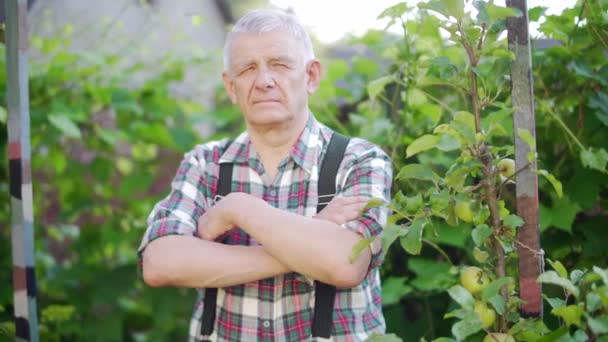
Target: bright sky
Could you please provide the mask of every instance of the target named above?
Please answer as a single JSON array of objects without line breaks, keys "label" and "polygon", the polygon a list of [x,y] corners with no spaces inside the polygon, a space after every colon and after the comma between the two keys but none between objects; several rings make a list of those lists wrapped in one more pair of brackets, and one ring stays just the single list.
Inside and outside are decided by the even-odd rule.
[{"label": "bright sky", "polygon": [[[399,3],[399,0],[269,0],[274,5],[282,9],[292,8],[301,20],[322,42],[329,43],[336,41],[348,33],[360,34],[371,28],[384,29],[386,22],[377,20],[377,16],[386,8]],[[548,0],[528,0],[528,8],[542,5],[549,7],[547,14],[559,14],[564,8],[571,7],[575,4],[577,0],[552,0],[548,6]],[[494,3],[504,6],[504,0],[498,0]],[[401,29],[395,26],[395,32],[402,33]],[[420,0],[409,0],[408,3],[413,4]],[[534,33],[534,26],[530,31]]]}]

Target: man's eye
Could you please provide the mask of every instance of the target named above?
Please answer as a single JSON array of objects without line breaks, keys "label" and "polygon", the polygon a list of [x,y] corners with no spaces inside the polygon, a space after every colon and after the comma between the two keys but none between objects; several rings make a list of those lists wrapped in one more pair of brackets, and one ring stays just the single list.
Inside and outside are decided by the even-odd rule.
[{"label": "man's eye", "polygon": [[240,74],[243,74],[248,72],[253,71],[254,67],[253,66],[249,66],[251,67],[248,67],[241,69]]}]

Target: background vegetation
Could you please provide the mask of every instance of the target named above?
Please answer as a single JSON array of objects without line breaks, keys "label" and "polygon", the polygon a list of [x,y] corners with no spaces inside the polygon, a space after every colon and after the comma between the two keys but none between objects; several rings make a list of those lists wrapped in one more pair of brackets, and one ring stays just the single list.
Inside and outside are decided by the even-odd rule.
[{"label": "background vegetation", "polygon": [[[167,55],[158,74],[135,88],[124,85],[142,67],[136,64],[126,72],[114,72],[121,57],[69,52],[69,31],[63,35],[48,39],[34,39],[31,46],[48,58],[30,66],[31,121],[35,211],[36,255],[42,340],[173,340],[186,338],[194,292],[187,290],[146,288],[139,278],[135,251],[145,228],[145,219],[153,204],[163,195],[183,153],[200,141],[232,135],[244,128],[237,110],[229,105],[223,92],[218,89],[215,109],[172,96],[171,85],[183,78],[185,65],[206,68],[211,61]],[[513,156],[509,71],[511,59],[503,33],[505,15],[500,9],[484,7],[470,19],[455,6],[459,1],[431,1],[417,9],[399,3],[381,14],[404,28],[402,37],[375,30],[346,43],[368,52],[346,60],[327,60],[324,81],[310,104],[319,119],[343,133],[364,137],[382,146],[393,158],[396,177],[394,184],[394,206],[403,215],[394,217],[393,243],[382,270],[385,311],[389,331],[405,341],[446,337],[481,340],[485,334],[478,325],[467,295],[454,293],[462,268],[477,264],[493,279],[493,250],[472,234],[485,219],[482,199],[465,190],[484,177],[466,146],[487,142],[497,160]],[[606,0],[587,0],[558,15],[544,15],[545,8],[531,8],[528,14],[546,40],[533,42],[538,169],[548,170],[563,186],[562,197],[548,179],[540,178],[541,241],[547,262],[556,270],[547,277],[544,323],[523,321],[518,317],[507,317],[509,332],[522,340],[557,340],[605,340],[608,327],[607,259],[608,228],[608,152],[608,21]],[[13,334],[10,242],[10,226],[3,224],[0,238],[0,336]],[[479,77],[483,138],[460,141],[461,135],[442,134],[436,127],[471,123],[464,112],[471,112],[471,70]],[[10,222],[6,157],[0,160],[0,222]],[[462,46],[462,37],[478,40],[484,23],[488,32],[477,65],[473,65]],[[0,148],[6,156],[6,91],[0,93]],[[455,219],[453,208],[457,202],[473,203],[475,220]],[[413,163],[437,174],[435,181],[409,176]],[[507,275],[516,279],[517,257],[507,243]],[[505,209],[513,211],[514,187],[506,184],[501,194]],[[0,52],[0,89],[6,89],[5,54],[3,45]],[[200,138],[194,128],[211,124],[218,133]],[[454,184],[454,172],[467,163],[471,165],[461,176],[463,183]],[[487,295],[479,299],[500,313],[499,306]],[[427,207],[430,213],[417,229],[414,224]],[[436,198],[433,188],[446,190],[446,199]],[[454,329],[459,322],[469,322],[470,330]],[[472,252],[476,250],[487,253],[490,262]],[[459,33],[456,23],[460,21],[468,31]],[[501,329],[495,322],[486,331]],[[511,298],[502,304],[516,305]]]}]

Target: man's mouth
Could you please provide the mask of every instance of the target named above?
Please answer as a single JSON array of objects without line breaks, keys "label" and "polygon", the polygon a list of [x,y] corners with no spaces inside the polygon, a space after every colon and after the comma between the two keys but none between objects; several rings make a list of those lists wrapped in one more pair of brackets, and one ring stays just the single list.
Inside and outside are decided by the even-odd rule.
[{"label": "man's mouth", "polygon": [[253,104],[259,104],[274,103],[278,103],[279,101],[280,100],[270,99],[267,99],[263,100],[257,100],[253,101]]}]

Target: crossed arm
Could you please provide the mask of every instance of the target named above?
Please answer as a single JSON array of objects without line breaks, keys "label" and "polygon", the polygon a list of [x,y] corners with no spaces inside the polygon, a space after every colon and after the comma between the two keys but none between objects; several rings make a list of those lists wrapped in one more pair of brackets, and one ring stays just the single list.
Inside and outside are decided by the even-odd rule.
[{"label": "crossed arm", "polygon": [[[290,272],[298,272],[311,278],[341,287],[353,287],[360,283],[369,268],[371,253],[367,248],[352,264],[349,260],[354,245],[362,238],[359,234],[341,227],[340,224],[356,219],[367,200],[357,197],[336,197],[314,219],[274,208],[262,200],[244,193],[231,193],[201,216],[198,222],[198,234],[201,238],[190,236],[171,235],[152,241],[143,252],[143,271],[144,281],[151,286],[222,287],[237,285]],[[218,243],[213,240],[235,227],[240,227],[263,246],[235,246]]]}]

